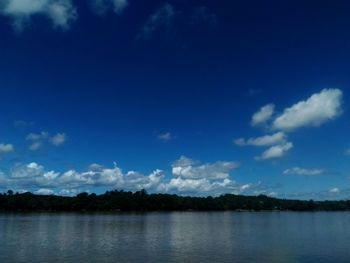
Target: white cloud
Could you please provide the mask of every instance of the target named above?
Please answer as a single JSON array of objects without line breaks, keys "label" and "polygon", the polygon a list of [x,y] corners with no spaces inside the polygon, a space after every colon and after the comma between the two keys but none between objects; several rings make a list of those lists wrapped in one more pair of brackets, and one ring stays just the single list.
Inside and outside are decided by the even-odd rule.
[{"label": "white cloud", "polygon": [[240,138],[236,140],[235,139],[235,144],[239,146],[270,146],[278,144],[285,143],[286,141],[286,135],[282,132],[278,132],[276,133],[271,135],[267,135],[255,138],[251,138],[247,140],[243,139],[245,138]]},{"label": "white cloud", "polygon": [[26,165],[19,164],[15,165],[15,166],[12,171],[11,177],[16,178],[31,178],[39,175],[43,173],[44,169],[44,167],[39,165],[38,164],[33,162]]},{"label": "white cloud", "polygon": [[188,179],[211,179],[215,180],[216,179],[224,179],[229,178],[230,172],[231,172],[238,167],[238,163],[234,162],[223,161],[219,161],[214,163],[202,164],[196,165],[196,162],[184,156],[182,156],[179,160],[175,161],[172,166],[172,172],[174,176],[183,178]]},{"label": "white cloud", "polygon": [[329,191],[329,193],[334,194],[339,194],[340,192],[339,188],[331,188]]},{"label": "white cloud", "polygon": [[274,104],[269,104],[263,107],[253,115],[251,122],[251,126],[259,126],[263,125],[270,130],[275,130],[280,131],[274,134],[262,136],[257,138],[251,138],[247,140],[243,138],[235,139],[235,144],[242,146],[250,145],[253,146],[272,146],[255,159],[260,160],[279,158],[285,155],[289,150],[293,148],[293,143],[287,141],[285,133],[287,132],[291,132],[303,127],[317,127],[329,121],[334,119],[342,113],[342,102],[343,92],[339,89],[324,89],[317,93],[314,94],[304,101],[301,101],[284,110],[280,115],[274,118],[275,106]]},{"label": "white cloud", "polygon": [[163,192],[199,195],[207,195],[205,194],[217,195],[225,193],[233,193],[237,194],[251,192],[251,185],[243,185],[235,182],[230,179],[230,173],[238,167],[238,162],[219,161],[212,163],[202,164],[184,156],[182,156],[172,164],[172,173],[174,177],[167,182],[162,183],[158,186],[158,190]]},{"label": "white cloud", "polygon": [[67,29],[70,25],[77,17],[76,9],[73,5],[71,0],[4,0],[0,5],[0,13],[4,15],[8,16],[12,19],[14,27],[18,30],[22,30],[24,26],[30,22],[32,16],[39,15],[43,15],[49,18],[55,27],[59,27],[63,29]]},{"label": "white cloud", "polygon": [[298,175],[309,176],[320,175],[324,173],[324,170],[320,169],[308,169],[297,167],[292,167],[294,168],[287,169],[282,173],[285,175]]},{"label": "white cloud", "polygon": [[0,177],[4,179],[2,183],[8,185],[8,187],[24,188],[55,189],[66,189],[67,191],[73,189],[86,189],[90,187],[108,187],[129,190],[139,190],[143,189],[150,190],[155,190],[164,178],[164,173],[160,170],[156,170],[147,176],[134,171],[130,171],[124,174],[121,169],[116,166],[112,168],[106,168],[102,166],[92,165],[88,171],[79,172],[74,170],[69,170],[63,173],[52,171],[47,171],[44,166],[38,164],[38,163],[33,162],[28,164],[16,164],[11,170],[8,176]]},{"label": "white cloud", "polygon": [[43,143],[40,141],[35,141],[37,142],[32,142],[34,143],[30,144],[29,149],[32,151],[36,151],[40,149],[41,147],[42,149]]},{"label": "white cloud", "polygon": [[287,152],[293,148],[293,143],[289,142],[284,143],[286,144],[276,145],[271,147],[264,151],[261,156],[256,157],[257,160],[264,160],[280,158],[284,156]]},{"label": "white cloud", "polygon": [[278,193],[276,192],[270,192],[266,194],[268,195],[267,196],[276,198],[278,195]]},{"label": "white cloud", "polygon": [[338,89],[325,89],[318,93],[314,94],[309,98],[305,101],[301,101],[288,108],[286,108],[282,114],[274,120],[273,124],[273,128],[280,130],[287,131],[293,131],[299,128],[306,127],[317,127],[329,121],[334,119],[342,113],[342,91]]},{"label": "white cloud", "polygon": [[[82,191],[80,191],[77,189],[62,189],[60,190],[59,190],[57,194],[61,196],[75,196],[81,192]],[[83,192],[87,192],[89,191],[85,191]]]},{"label": "white cloud", "polygon": [[54,146],[58,146],[63,144],[66,140],[66,134],[62,133],[57,133],[57,134],[50,138],[51,145],[52,143]]},{"label": "white cloud", "polygon": [[26,139],[27,141],[31,141],[31,145],[30,143],[29,148],[31,151],[36,151],[40,149],[44,146],[44,144],[48,142],[55,146],[59,146],[65,143],[67,137],[65,133],[58,133],[55,135],[51,137],[49,133],[45,131],[43,131],[39,133],[31,133],[27,135]]},{"label": "white cloud", "polygon": [[112,1],[114,5],[114,11],[118,14],[119,14],[124,11],[124,10],[127,6],[128,5],[128,1],[126,0],[114,0]]},{"label": "white cloud", "polygon": [[11,144],[0,144],[0,154],[4,154],[9,153],[14,151],[14,146]]},{"label": "white cloud", "polygon": [[[201,178],[203,179],[185,179],[180,177],[178,178],[174,178],[170,180],[170,181],[165,187],[166,190],[169,191],[175,190],[179,192],[194,192],[198,193],[199,192],[206,193],[211,192],[213,188],[213,184],[207,179]],[[227,179],[226,182],[231,182],[231,181]]]},{"label": "white cloud", "polygon": [[27,135],[26,140],[33,141],[44,140],[48,138],[49,136],[48,132],[44,131],[40,132],[42,133],[31,133]]},{"label": "white cloud", "polygon": [[261,109],[252,116],[251,125],[254,126],[264,125],[265,124],[271,119],[274,112],[275,106],[274,104],[270,104],[263,106]]},{"label": "white cloud", "polygon": [[54,193],[54,191],[52,189],[42,188],[34,192],[35,194],[40,195],[53,195]]},{"label": "white cloud", "polygon": [[345,155],[346,155],[350,156],[350,148],[345,151]]},{"label": "white cloud", "polygon": [[147,175],[134,171],[130,171],[125,173],[117,166],[110,168],[95,164],[90,165],[86,171],[69,170],[61,173],[52,170],[48,170],[43,166],[34,162],[26,164],[18,164],[13,167],[7,175],[0,171],[0,182],[1,188],[6,189],[22,190],[31,191],[40,194],[54,194],[71,196],[83,191],[88,192],[98,187],[110,189],[121,189],[131,191],[135,191],[145,189],[151,192],[160,192],[167,193],[188,194],[200,196],[211,195],[218,195],[227,193],[240,194],[259,194],[271,192],[272,189],[260,183],[255,184],[249,183],[241,184],[236,182],[230,178],[230,174],[238,165],[234,162],[219,161],[212,163],[202,164],[186,157],[182,157],[174,162],[172,166],[173,170],[171,178],[166,178],[163,171],[157,170]]},{"label": "white cloud", "polygon": [[167,142],[173,139],[173,137],[171,133],[169,132],[165,133],[163,133],[158,135],[158,139],[164,142]]},{"label": "white cloud", "polygon": [[138,38],[149,39],[156,30],[162,27],[169,27],[172,23],[176,13],[174,8],[171,4],[167,3],[165,3],[165,4],[158,8],[148,19],[142,28],[140,34],[139,32]]}]

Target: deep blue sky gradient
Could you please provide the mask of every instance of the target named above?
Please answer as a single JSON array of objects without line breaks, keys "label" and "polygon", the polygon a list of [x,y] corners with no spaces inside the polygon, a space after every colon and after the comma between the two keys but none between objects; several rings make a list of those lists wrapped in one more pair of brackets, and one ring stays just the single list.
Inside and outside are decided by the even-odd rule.
[{"label": "deep blue sky gradient", "polygon": [[[140,39],[138,35],[146,20],[164,1],[130,1],[129,5],[120,16],[111,11],[102,16],[93,14],[86,3],[75,1],[79,17],[67,30],[55,29],[45,17],[35,16],[24,32],[15,32],[7,16],[0,16],[0,78],[1,104],[0,141],[14,143],[17,152],[2,158],[0,165],[3,171],[9,171],[14,162],[38,162],[46,167],[63,172],[71,168],[82,170],[93,162],[109,166],[115,161],[124,169],[148,173],[157,168],[165,170],[171,178],[171,163],[182,155],[207,163],[222,160],[240,161],[241,166],[232,173],[232,179],[242,183],[260,182],[278,186],[277,192],[287,194],[325,191],[333,187],[344,189],[350,188],[350,157],[343,154],[350,146],[350,116],[349,112],[350,88],[350,1],[168,1],[178,12],[171,27],[158,28],[148,39]],[[232,142],[238,137],[259,137],[263,132],[250,126],[251,115],[265,105],[273,102],[279,111],[311,96],[325,88],[337,88],[343,91],[343,115],[317,128],[304,128],[288,136],[295,146],[285,157],[274,161],[257,161],[253,158],[261,152],[262,148],[238,147]],[[66,144],[56,148],[48,147],[38,152],[29,152],[25,138],[28,133],[43,131],[67,133],[68,138]],[[319,177],[283,176],[282,171],[295,166],[326,169],[327,173]],[[217,19],[216,23],[203,22],[194,25],[188,21],[191,13],[196,6],[205,6]],[[167,143],[159,141],[158,134],[169,132],[175,137]],[[21,128],[12,126],[15,120],[23,120],[31,124]]]}]

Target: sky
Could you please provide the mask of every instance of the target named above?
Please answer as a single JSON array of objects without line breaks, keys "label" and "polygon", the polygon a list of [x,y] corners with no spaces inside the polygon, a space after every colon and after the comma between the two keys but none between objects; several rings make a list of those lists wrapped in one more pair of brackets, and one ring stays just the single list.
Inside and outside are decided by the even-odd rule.
[{"label": "sky", "polygon": [[0,193],[12,189],[18,192],[30,191],[39,194],[74,195],[80,192],[99,193],[115,189],[133,191],[144,189],[151,193],[166,193],[197,196],[219,195],[228,193],[250,195],[262,194],[283,198],[324,200],[325,199],[350,199],[350,79],[349,75],[350,57],[350,1],[259,1],[151,0],[147,1],[127,0],[5,0],[0,2]]}]

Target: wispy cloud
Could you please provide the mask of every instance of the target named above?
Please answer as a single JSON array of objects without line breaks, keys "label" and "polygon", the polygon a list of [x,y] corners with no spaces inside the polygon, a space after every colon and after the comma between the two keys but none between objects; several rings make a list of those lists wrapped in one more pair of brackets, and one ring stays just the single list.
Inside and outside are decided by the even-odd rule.
[{"label": "wispy cloud", "polygon": [[52,136],[47,132],[43,131],[39,133],[31,133],[27,135],[26,140],[31,142],[29,149],[32,151],[36,151],[40,149],[48,142],[53,145],[55,146],[59,146],[65,143],[67,137],[65,133],[58,133]]},{"label": "wispy cloud", "polygon": [[174,137],[173,136],[170,132],[165,132],[167,133],[162,133],[158,135],[158,139],[163,142],[167,142],[171,141]]},{"label": "wispy cloud", "polygon": [[248,96],[255,96],[260,94],[264,91],[261,89],[249,89],[247,93]]},{"label": "wispy cloud", "polygon": [[57,133],[57,134],[51,137],[49,141],[51,141],[49,142],[55,146],[59,146],[65,143],[65,142],[67,138],[66,134],[62,133]]},{"label": "wispy cloud", "polygon": [[210,11],[209,7],[203,6],[196,6],[191,8],[190,11],[182,9],[181,8],[169,3],[165,3],[156,9],[148,18],[142,27],[138,35],[137,34],[137,39],[142,39],[146,40],[151,38],[154,35],[158,33],[162,34],[168,39],[170,38],[173,42],[175,38],[181,38],[181,30],[176,29],[185,26],[189,29],[193,30],[194,28],[201,27],[205,26],[206,28],[214,26],[218,24],[218,18],[216,14]]},{"label": "wispy cloud", "polygon": [[37,15],[41,15],[45,16],[50,19],[54,27],[57,28],[67,29],[73,21],[77,18],[77,14],[76,9],[73,5],[71,0],[4,0],[0,5],[0,13],[11,18],[14,28],[19,31],[23,30],[24,27],[30,23],[32,16]]},{"label": "wispy cloud", "polygon": [[117,14],[122,14],[129,4],[128,0],[91,0],[91,4],[92,10],[96,13],[100,15],[104,15],[108,10],[112,10]]},{"label": "wispy cloud", "polygon": [[4,154],[9,153],[14,151],[14,146],[11,144],[5,144],[1,143],[0,146],[0,154]]},{"label": "wispy cloud", "polygon": [[245,138],[240,138],[236,140],[235,139],[235,144],[239,146],[272,146],[278,144],[285,143],[286,141],[286,135],[282,132],[277,132],[277,133],[270,135],[265,135],[260,137],[254,138],[250,138],[247,140],[243,139]]},{"label": "wispy cloud", "polygon": [[32,142],[29,146],[29,149],[32,151],[36,151],[43,147],[43,143],[40,141],[36,141]]},{"label": "wispy cloud", "polygon": [[43,140],[47,139],[49,136],[48,132],[44,131],[43,131],[39,133],[31,133],[27,135],[26,140],[32,141]]},{"label": "wispy cloud", "polygon": [[145,39],[149,39],[158,29],[163,28],[164,28],[166,32],[172,26],[176,13],[174,6],[168,3],[166,3],[161,6],[151,15],[149,17],[146,22],[141,29],[140,33],[138,34],[137,38]]},{"label": "wispy cloud", "polygon": [[294,175],[311,176],[321,175],[325,172],[324,171],[323,169],[309,169],[297,167],[293,167],[293,168],[286,169],[283,173],[285,175]]},{"label": "wispy cloud", "polygon": [[298,192],[287,194],[282,195],[279,197],[291,199],[296,199],[311,200],[309,199],[318,200],[345,200],[349,199],[350,195],[350,189],[336,187],[332,187],[332,188],[325,190],[317,191],[311,192],[313,191],[307,192]]},{"label": "wispy cloud", "polygon": [[13,122],[14,127],[19,128],[25,128],[33,126],[34,123],[32,122],[30,122],[22,120],[17,120]]}]

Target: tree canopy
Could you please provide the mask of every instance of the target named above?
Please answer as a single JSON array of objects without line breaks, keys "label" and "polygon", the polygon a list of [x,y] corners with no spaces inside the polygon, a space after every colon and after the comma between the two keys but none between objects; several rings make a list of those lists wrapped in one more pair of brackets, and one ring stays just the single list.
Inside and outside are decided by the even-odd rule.
[{"label": "tree canopy", "polygon": [[135,192],[131,192],[120,190],[108,191],[101,195],[85,193],[81,193],[73,197],[68,197],[52,195],[36,195],[29,192],[25,193],[14,193],[11,189],[6,193],[0,194],[0,211],[262,211],[266,210],[291,211],[345,211],[350,210],[350,201],[324,201],[302,200],[291,200],[274,198],[263,195],[255,196],[246,196],[230,194],[222,195],[218,197],[198,197],[182,196],[167,194],[149,194],[144,190]]}]

